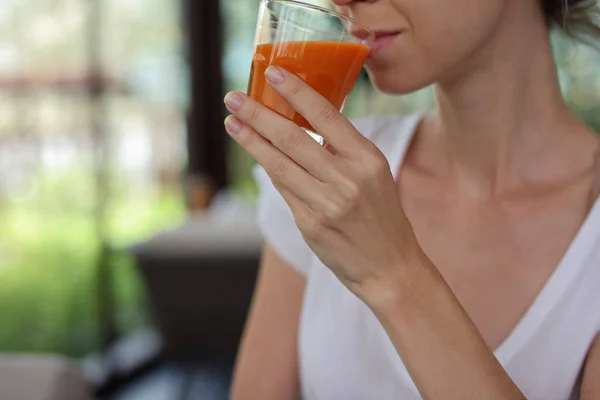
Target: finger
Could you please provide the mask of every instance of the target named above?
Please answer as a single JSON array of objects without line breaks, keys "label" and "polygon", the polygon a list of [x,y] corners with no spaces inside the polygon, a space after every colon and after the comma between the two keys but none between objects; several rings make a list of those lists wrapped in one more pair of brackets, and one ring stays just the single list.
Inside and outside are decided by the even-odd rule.
[{"label": "finger", "polygon": [[313,176],[322,181],[329,181],[334,179],[333,173],[332,154],[321,146],[304,131],[294,123],[245,95],[238,92],[230,92],[225,98],[225,103],[230,111],[238,118],[270,142]]},{"label": "finger", "polygon": [[264,168],[276,185],[282,187],[296,195],[310,207],[319,207],[322,201],[322,193],[325,191],[324,184],[311,175],[287,156],[247,125],[234,116],[228,116],[225,121],[225,126],[227,131],[234,140],[239,144]]},{"label": "finger", "polygon": [[269,67],[266,72],[267,79],[273,88],[297,111],[306,118],[319,134],[341,154],[358,151],[365,139],[359,134],[351,123],[326,99],[313,89],[305,82],[295,75],[279,67]]}]

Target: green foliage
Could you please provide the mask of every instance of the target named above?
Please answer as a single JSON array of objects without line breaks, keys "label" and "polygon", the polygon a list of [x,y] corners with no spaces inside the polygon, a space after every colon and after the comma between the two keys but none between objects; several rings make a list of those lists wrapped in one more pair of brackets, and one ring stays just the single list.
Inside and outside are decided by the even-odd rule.
[{"label": "green foliage", "polygon": [[[7,135],[9,147],[13,136],[22,133],[23,146],[42,147],[50,142],[69,142],[63,149],[74,150],[76,157],[63,172],[50,171],[48,160],[17,160],[0,179],[0,351],[56,351],[78,356],[93,350],[98,342],[97,263],[100,245],[95,217],[96,197],[91,152],[86,148],[92,119],[91,106],[84,91],[63,91],[54,87],[38,87],[23,93],[0,89],[0,139]],[[169,151],[167,136],[179,148],[178,133],[182,124],[181,105],[171,93],[179,89],[177,64],[182,43],[179,4],[165,0],[123,1],[103,0],[99,12],[91,12],[94,2],[78,0],[7,0],[0,6],[0,48],[3,54],[0,77],[37,80],[56,78],[76,81],[88,75],[90,29],[100,23],[101,73],[127,86],[128,91],[116,90],[106,95],[107,150],[111,172],[108,202],[102,227],[112,248],[122,248],[176,222],[183,216],[184,208],[178,188],[160,186],[155,180],[144,182],[136,176],[125,178],[127,171],[117,171],[123,158],[118,152],[127,138],[140,133],[163,140],[151,151],[161,164],[152,173],[166,172],[174,174],[183,158],[177,150]],[[117,254],[110,259],[120,329],[129,330],[143,323],[145,316],[142,291],[132,260],[125,254]],[[148,94],[160,93],[158,104],[150,103]]]},{"label": "green foliage", "polygon": [[[70,172],[64,175],[47,178],[41,177],[37,181],[38,192],[29,198],[18,200],[5,200],[0,207],[0,330],[0,351],[54,351],[78,356],[95,349],[98,342],[97,307],[97,261],[99,246],[93,214],[93,191],[82,173]],[[158,229],[174,223],[183,216],[183,206],[176,192],[148,194],[141,198],[133,193],[122,189],[116,192],[114,201],[109,205],[107,222],[112,245],[116,248],[141,239]],[[145,310],[143,306],[143,292],[131,258],[125,254],[118,254],[110,258],[114,278],[112,284],[117,301],[117,317],[121,328],[126,331],[141,325],[145,320]]]}]

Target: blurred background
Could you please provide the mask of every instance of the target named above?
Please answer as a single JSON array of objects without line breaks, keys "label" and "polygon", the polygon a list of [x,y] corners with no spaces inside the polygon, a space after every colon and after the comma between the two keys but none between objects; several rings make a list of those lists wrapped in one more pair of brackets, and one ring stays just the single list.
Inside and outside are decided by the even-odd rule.
[{"label": "blurred background", "polygon": [[[123,399],[226,398],[230,369],[252,289],[261,241],[253,221],[256,190],[251,175],[252,161],[229,141],[221,126],[225,113],[221,99],[228,90],[246,90],[259,0],[2,0],[0,7],[0,355],[0,377],[47,374],[54,383],[67,369],[75,376],[82,372],[97,397]],[[554,38],[563,92],[576,113],[600,132],[600,53],[559,35]],[[363,75],[345,111],[348,116],[409,113],[426,110],[432,106],[431,88],[402,98],[377,94]],[[327,7],[328,1],[312,1]],[[37,391],[51,390],[42,385]]]}]

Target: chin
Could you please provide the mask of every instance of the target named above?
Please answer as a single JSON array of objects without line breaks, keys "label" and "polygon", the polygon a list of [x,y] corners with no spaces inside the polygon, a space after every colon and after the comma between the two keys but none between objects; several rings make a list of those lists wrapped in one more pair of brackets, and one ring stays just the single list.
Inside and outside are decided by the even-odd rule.
[{"label": "chin", "polygon": [[391,95],[400,95],[412,93],[424,88],[434,83],[435,79],[425,76],[421,73],[412,73],[407,69],[403,70],[399,68],[388,68],[377,66],[370,66],[366,68],[371,81],[376,89],[383,93]]}]

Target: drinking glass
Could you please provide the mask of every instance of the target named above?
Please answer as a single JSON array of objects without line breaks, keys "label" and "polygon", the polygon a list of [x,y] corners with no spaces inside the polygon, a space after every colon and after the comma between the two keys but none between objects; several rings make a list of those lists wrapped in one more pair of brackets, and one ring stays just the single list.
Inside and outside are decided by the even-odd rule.
[{"label": "drinking glass", "polygon": [[306,119],[296,111],[270,87],[265,78],[265,70],[271,66],[281,67],[298,76],[324,97],[341,112],[344,107],[370,51],[370,47],[374,39],[373,33],[350,18],[330,10],[310,4],[288,0],[262,0],[260,5],[248,92],[249,96],[300,126],[323,145],[322,139]]}]

